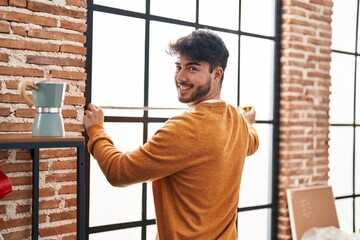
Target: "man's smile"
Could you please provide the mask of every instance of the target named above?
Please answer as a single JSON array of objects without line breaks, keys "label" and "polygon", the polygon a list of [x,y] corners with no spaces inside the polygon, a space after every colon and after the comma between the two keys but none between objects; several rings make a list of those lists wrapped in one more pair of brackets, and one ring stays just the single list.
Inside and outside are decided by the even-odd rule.
[{"label": "man's smile", "polygon": [[187,85],[179,84],[177,86],[180,92],[186,91],[190,89],[191,89],[191,85]]}]

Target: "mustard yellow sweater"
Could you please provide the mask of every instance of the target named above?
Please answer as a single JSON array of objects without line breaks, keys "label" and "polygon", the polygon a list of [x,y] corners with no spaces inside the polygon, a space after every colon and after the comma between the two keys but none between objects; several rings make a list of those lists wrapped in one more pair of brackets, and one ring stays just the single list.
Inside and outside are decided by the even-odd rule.
[{"label": "mustard yellow sweater", "polygon": [[153,181],[153,191],[159,240],[195,239],[203,239],[207,240],[220,239],[236,239],[236,221],[240,184],[245,157],[254,153],[259,145],[258,136],[254,128],[246,123],[242,115],[238,113],[237,109],[224,102],[215,103],[201,103],[189,112],[169,119],[144,145],[133,151],[122,152],[115,148],[111,139],[106,134],[102,126],[94,125],[89,128],[87,133],[89,137],[88,150],[94,156],[107,179],[113,186],[126,186],[131,184],[149,181]]}]

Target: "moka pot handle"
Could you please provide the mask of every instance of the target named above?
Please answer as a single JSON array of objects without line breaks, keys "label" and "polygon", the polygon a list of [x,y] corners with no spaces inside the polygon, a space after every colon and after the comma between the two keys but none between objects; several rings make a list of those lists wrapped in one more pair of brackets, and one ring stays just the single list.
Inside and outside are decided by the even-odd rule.
[{"label": "moka pot handle", "polygon": [[20,97],[24,100],[29,107],[32,107],[33,105],[33,100],[25,94],[27,87],[31,88],[33,90],[37,90],[38,88],[34,83],[34,81],[30,80],[22,80],[18,85],[18,89]]}]

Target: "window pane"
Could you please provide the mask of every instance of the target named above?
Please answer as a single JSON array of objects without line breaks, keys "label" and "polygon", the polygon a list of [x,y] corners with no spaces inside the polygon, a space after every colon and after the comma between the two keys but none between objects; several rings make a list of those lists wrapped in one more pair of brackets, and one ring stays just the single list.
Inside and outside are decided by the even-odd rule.
[{"label": "window pane", "polygon": [[150,1],[151,7],[151,14],[164,17],[181,20],[193,22],[195,22],[196,6],[196,1],[194,0],[180,0],[182,1],[174,0],[152,0]]},{"label": "window pane", "polygon": [[152,187],[152,183],[147,183],[147,219],[155,219],[155,211],[153,195]]},{"label": "window pane", "polygon": [[[91,158],[90,165],[90,205],[89,209],[90,213],[90,226],[94,226],[129,221],[137,221],[141,220],[141,208],[142,184],[140,183],[124,188],[118,188],[110,185],[101,171],[95,159]],[[138,147],[142,142],[142,134],[143,128],[141,123],[105,123],[104,125],[107,133],[109,133],[117,148],[122,151],[132,150]]]},{"label": "window pane", "polygon": [[269,227],[270,213],[271,211],[268,209],[261,209],[257,210],[242,212],[238,212],[238,239],[251,239],[255,240],[256,239],[263,240],[270,239],[270,231]]},{"label": "window pane", "polygon": [[272,165],[270,153],[272,148],[272,142],[271,135],[272,128],[268,125],[264,125],[256,124],[254,125],[258,132],[261,145],[260,143],[259,148],[255,154],[246,158],[244,166],[242,179],[241,181],[240,194],[239,207],[243,207],[250,206],[267,204],[271,202],[271,181],[272,183],[271,174],[271,167]]},{"label": "window pane", "polygon": [[[144,98],[144,31],[144,20],[103,13],[94,12],[93,58],[92,79],[92,102],[101,106],[143,106]],[[122,110],[121,115],[140,116],[141,111],[131,111],[123,112]],[[117,111],[104,111],[105,115],[116,115]],[[113,31],[108,30],[113,29]]]},{"label": "window pane", "polygon": [[[177,96],[177,92],[174,80],[176,58],[169,56],[166,52],[168,44],[175,41],[179,38],[190,33],[194,28],[152,21],[150,26],[151,30],[150,35],[150,53],[149,76],[149,106],[164,107],[172,107],[187,108],[187,105],[179,102]],[[182,112],[169,110],[164,111],[158,110],[149,111],[149,116],[164,117],[169,117],[173,115],[181,113]]]},{"label": "window pane", "polygon": [[332,49],[353,52],[355,52],[356,26],[356,18],[357,4],[357,0],[346,0],[348,1],[340,0],[333,0],[333,13],[331,27],[332,25]]},{"label": "window pane", "polygon": [[155,240],[156,238],[157,230],[157,226],[155,225],[149,225],[151,226],[147,226],[147,238],[145,239],[151,240]]},{"label": "window pane", "polygon": [[199,23],[201,24],[238,30],[239,22],[239,2],[241,1],[235,0],[224,0],[220,2],[216,0],[200,0],[199,7]]},{"label": "window pane", "polygon": [[330,122],[334,124],[335,123],[353,123],[353,114],[354,100],[353,96],[354,92],[354,72],[355,60],[353,56],[346,55],[344,54],[332,53],[332,58],[330,74],[331,74],[330,99]]},{"label": "window pane", "polygon": [[360,127],[356,127],[355,132],[356,132],[356,136],[355,145],[356,146],[358,147],[355,147],[355,163],[356,164],[355,169],[355,194],[360,194]]},{"label": "window pane", "polygon": [[122,230],[110,231],[99,233],[90,234],[89,236],[89,240],[110,240],[129,239],[141,239],[141,228],[139,227],[137,228],[130,228]]},{"label": "window pane", "polygon": [[273,82],[274,56],[274,42],[272,41],[243,36],[241,38],[240,61],[240,105],[243,106],[247,105],[256,107],[257,113],[257,120],[268,120],[272,119],[273,97],[273,88],[274,80]]},{"label": "window pane", "polygon": [[347,233],[352,233],[353,231],[353,206],[352,199],[340,199],[342,200],[337,200],[335,201],[336,209],[340,227],[342,228],[340,229],[344,231]]},{"label": "window pane", "polygon": [[[147,183],[147,218],[150,219],[155,219],[155,210],[153,198],[152,185],[151,183]],[[149,123],[148,128],[148,138],[151,138],[155,133],[164,123]]]},{"label": "window pane", "polygon": [[145,6],[146,8],[145,0],[135,0],[137,1],[131,0],[120,0],[122,1],[116,0],[94,0],[94,4],[106,6],[120,9],[138,12],[143,13],[145,13]]},{"label": "window pane", "polygon": [[356,117],[355,122],[356,124],[360,124],[360,73],[360,59],[358,56],[357,58],[357,69],[356,86]]},{"label": "window pane", "polygon": [[241,32],[249,32],[264,35],[271,36],[275,35],[275,0],[241,0]]},{"label": "window pane", "polygon": [[340,196],[345,195],[352,194],[352,179],[353,175],[352,172],[353,166],[352,162],[353,156],[353,131],[351,127],[331,127],[329,137],[330,135],[329,148],[329,166],[330,170],[329,175],[329,183],[333,188],[334,196]]},{"label": "window pane", "polygon": [[355,200],[356,207],[355,210],[355,221],[356,225],[355,228],[358,234],[359,233],[360,235],[360,197],[357,197]]},{"label": "window pane", "polygon": [[227,103],[237,107],[237,98],[238,92],[237,94],[238,78],[238,56],[239,52],[238,47],[238,39],[239,39],[238,35],[220,32],[213,31],[217,34],[222,38],[229,52],[229,56],[227,65],[224,76],[221,93],[221,99],[225,100]]}]

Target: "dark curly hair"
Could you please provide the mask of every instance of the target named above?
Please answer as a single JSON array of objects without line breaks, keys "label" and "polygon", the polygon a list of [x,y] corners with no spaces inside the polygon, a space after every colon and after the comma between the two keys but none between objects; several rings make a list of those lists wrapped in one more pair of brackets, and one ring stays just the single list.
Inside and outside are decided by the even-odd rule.
[{"label": "dark curly hair", "polygon": [[[227,61],[229,56],[229,53],[222,39],[217,35],[213,33],[208,30],[195,30],[190,34],[186,36],[180,38],[175,42],[169,44],[167,53],[173,56],[182,56],[194,61],[204,61],[210,64],[210,72],[212,72],[215,67],[220,66],[224,72],[227,65]],[[221,81],[223,80],[224,74],[222,75]]]}]

